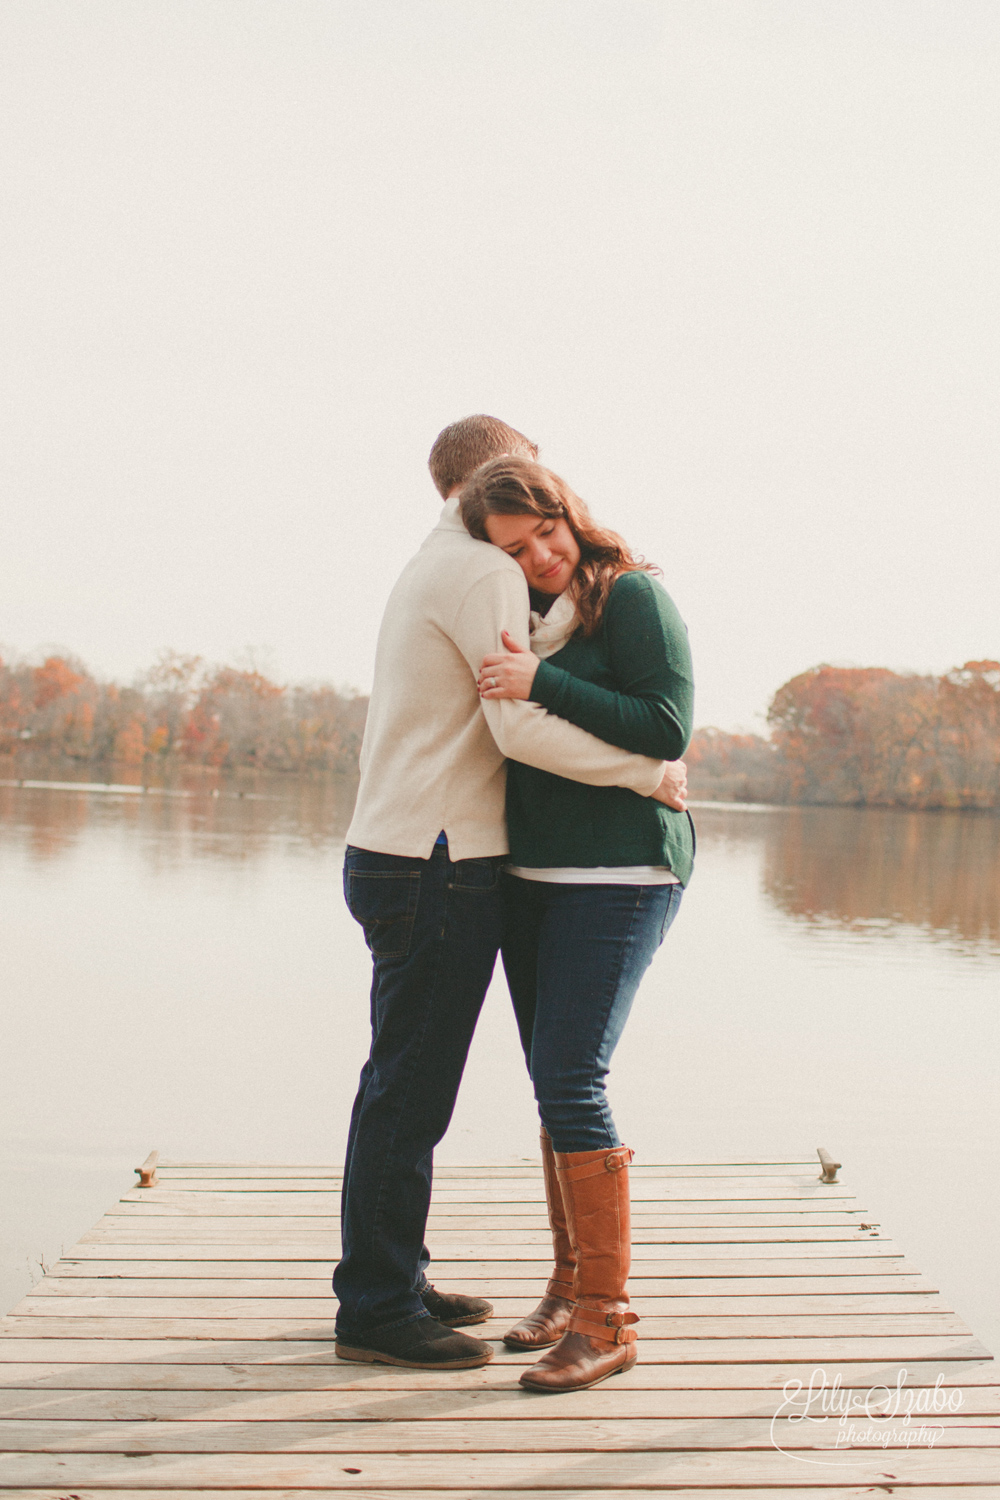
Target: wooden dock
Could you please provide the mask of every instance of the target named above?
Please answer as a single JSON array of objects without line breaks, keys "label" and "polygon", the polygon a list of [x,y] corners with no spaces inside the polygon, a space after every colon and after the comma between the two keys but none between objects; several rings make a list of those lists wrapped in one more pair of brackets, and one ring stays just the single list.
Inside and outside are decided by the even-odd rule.
[{"label": "wooden dock", "polygon": [[[320,1167],[169,1165],[150,1188],[133,1188],[0,1324],[0,1493],[53,1500],[94,1500],[106,1494],[171,1500],[214,1491],[244,1500],[259,1494],[427,1500],[437,1497],[623,1497],[664,1491],[709,1500],[737,1490],[748,1500],[808,1493],[812,1500],[927,1491],[927,1500],[1000,1500],[1000,1376],[990,1357],[936,1289],[908,1263],[840,1183],[822,1183],[814,1160],[634,1167],[633,1305],[642,1317],[639,1365],[593,1390],[556,1397],[526,1394],[516,1380],[528,1357],[506,1351],[499,1336],[538,1296],[550,1264],[540,1169],[524,1166],[451,1167],[437,1171],[429,1236],[438,1286],[490,1296],[496,1320],[473,1331],[498,1341],[490,1366],[446,1375],[342,1363],[334,1357],[331,1273],[337,1234],[339,1171]],[[822,1370],[828,1390],[810,1405],[785,1382],[818,1383]],[[885,1418],[885,1395],[865,1396],[903,1380],[896,1415]]]}]

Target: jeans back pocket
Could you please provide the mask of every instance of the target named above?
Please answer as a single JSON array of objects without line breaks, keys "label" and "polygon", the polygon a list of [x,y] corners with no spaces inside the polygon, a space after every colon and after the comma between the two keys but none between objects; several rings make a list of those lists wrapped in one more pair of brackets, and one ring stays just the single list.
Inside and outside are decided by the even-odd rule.
[{"label": "jeans back pocket", "polygon": [[362,927],[368,947],[375,959],[397,959],[406,957],[410,950],[420,890],[420,871],[379,871],[351,869],[349,863],[344,870],[345,899],[351,915]]}]

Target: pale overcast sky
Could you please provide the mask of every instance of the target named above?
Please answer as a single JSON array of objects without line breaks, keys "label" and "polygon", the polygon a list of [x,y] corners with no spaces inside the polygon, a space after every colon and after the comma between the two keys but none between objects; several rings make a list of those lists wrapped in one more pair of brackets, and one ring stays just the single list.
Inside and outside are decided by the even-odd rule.
[{"label": "pale overcast sky", "polygon": [[0,10],[3,212],[0,264],[4,360],[0,638],[11,651],[67,647],[99,671],[128,679],[166,645],[224,660],[253,646],[281,679],[322,678],[367,688],[381,608],[397,572],[438,516],[425,455],[440,426],[471,411],[491,411],[525,429],[598,514],[659,563],[692,632],[700,723],[754,727],[779,683],[821,660],[929,670],[1000,653],[997,391],[999,5],[989,0],[349,0],[6,0]]}]

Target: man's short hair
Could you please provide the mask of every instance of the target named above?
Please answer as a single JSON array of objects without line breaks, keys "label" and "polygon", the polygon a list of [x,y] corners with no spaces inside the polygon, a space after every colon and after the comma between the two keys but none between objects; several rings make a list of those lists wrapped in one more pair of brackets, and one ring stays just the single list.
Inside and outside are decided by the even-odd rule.
[{"label": "man's short hair", "polygon": [[479,414],[464,418],[443,429],[434,442],[429,457],[428,464],[433,481],[440,494],[445,498],[459,485],[463,484],[478,467],[492,459],[511,454],[537,460],[539,447],[524,435],[501,420],[487,415]]}]

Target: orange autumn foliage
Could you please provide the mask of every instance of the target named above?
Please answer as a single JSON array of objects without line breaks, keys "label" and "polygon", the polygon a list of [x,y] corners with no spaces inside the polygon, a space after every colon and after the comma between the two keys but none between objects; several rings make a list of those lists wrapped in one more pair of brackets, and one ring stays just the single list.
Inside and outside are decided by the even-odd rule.
[{"label": "orange autumn foliage", "polygon": [[896,673],[884,668],[841,668],[822,664],[789,680],[774,695],[768,714],[771,737],[729,734],[716,729],[696,730],[686,756],[692,797],[725,800],[919,808],[1000,808],[1000,662],[972,661],[941,676]]},{"label": "orange autumn foliage", "polygon": [[1000,807],[1000,662],[969,662],[942,676],[899,674],[883,669],[817,667],[790,680],[774,696],[768,715],[774,743],[787,773],[789,801],[875,806],[940,807]]},{"label": "orange autumn foliage", "polygon": [[783,766],[772,742],[754,734],[728,732],[712,727],[696,729],[685,753],[691,796],[696,799],[736,802],[782,802],[786,800],[787,788]]},{"label": "orange autumn foliage", "polygon": [[324,684],[283,687],[256,670],[208,666],[199,658],[168,652],[136,683],[128,687],[98,681],[79,663],[51,655],[39,666],[0,661],[0,753],[31,750],[85,762],[115,761],[135,766],[153,757],[229,767],[254,765],[278,769],[355,771],[368,700]]},{"label": "orange autumn foliage", "polygon": [[58,657],[48,657],[41,666],[33,669],[31,674],[34,684],[33,702],[36,708],[44,708],[54,700],[74,693],[84,680],[84,676],[74,671],[65,659]]},{"label": "orange autumn foliage", "polygon": [[113,759],[122,763],[132,765],[141,764],[145,757],[146,749],[143,725],[139,717],[133,717],[116,733],[113,751]]},{"label": "orange autumn foliage", "polygon": [[[692,796],[723,800],[927,808],[1000,808],[1000,662],[980,659],[939,676],[894,673],[884,668],[845,668],[822,665],[797,675],[778,690],[769,709],[770,738],[706,728],[696,731],[686,756]],[[356,771],[368,700],[323,684],[281,686],[256,669],[208,666],[201,658],[167,652],[131,687],[99,682],[79,661],[51,655],[39,665],[0,662],[0,754],[28,749],[85,762],[118,760],[137,767],[155,758],[223,767],[256,766],[287,770]]]}]

